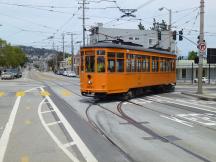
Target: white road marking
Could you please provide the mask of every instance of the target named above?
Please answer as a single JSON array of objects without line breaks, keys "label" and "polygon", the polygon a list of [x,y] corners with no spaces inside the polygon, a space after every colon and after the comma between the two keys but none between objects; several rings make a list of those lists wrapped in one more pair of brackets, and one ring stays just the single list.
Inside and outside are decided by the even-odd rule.
[{"label": "white road marking", "polygon": [[187,126],[192,127],[194,127],[190,124],[193,124],[186,121],[182,120],[181,120],[173,116],[169,117],[169,116],[160,115],[160,117],[161,117],[174,121]]},{"label": "white road marking", "polygon": [[138,99],[132,99],[131,101],[138,104],[143,104],[152,103],[152,101],[147,100],[140,98]]},{"label": "white road marking", "polygon": [[[43,114],[54,112],[54,110],[49,110],[45,111],[40,112]],[[44,101],[44,103],[45,103],[45,102]]]},{"label": "white road marking", "polygon": [[12,110],[8,121],[5,128],[3,133],[0,139],[0,162],[3,162],[5,154],[9,140],[10,136],[14,123],[15,119],[18,109],[21,99],[21,96],[18,96],[16,100]]},{"label": "white road marking", "polygon": [[[92,154],[88,148],[81,139],[76,132],[69,123],[54,103],[49,96],[45,96],[45,97],[52,107],[56,113],[62,123],[76,144],[83,156],[87,162],[97,162],[97,160],[93,154]],[[45,89],[41,88],[40,87],[41,91],[45,91],[43,90]]]},{"label": "white road marking", "polygon": [[[36,87],[29,89],[23,92],[30,92],[38,89],[41,88],[41,87],[40,87]],[[41,86],[44,87],[46,86]]]},{"label": "white road marking", "polygon": [[211,109],[215,109],[216,111],[216,108],[214,107],[209,106],[205,105],[202,105],[195,103],[188,102],[184,100],[180,99],[173,99],[165,97],[160,96],[158,95],[154,95],[157,97],[163,98],[169,100],[173,100],[185,103],[197,106],[200,106],[205,107]]},{"label": "white road marking", "polygon": [[62,146],[66,148],[67,148],[71,146],[75,145],[75,142],[69,142],[71,143],[67,143]]},{"label": "white road marking", "polygon": [[48,133],[58,146],[60,148],[61,148],[64,153],[74,162],[79,162],[79,160],[74,156],[73,156],[71,152],[64,147],[64,146],[54,134],[50,129],[45,122],[45,121],[42,116],[41,112],[42,106],[44,102],[46,99],[43,99],[41,103],[39,105],[38,110],[38,114],[42,124],[43,125],[45,129]]},{"label": "white road marking", "polygon": [[62,121],[57,121],[55,122],[47,123],[47,126],[51,126],[54,125],[62,123],[60,122]]},{"label": "white road marking", "polygon": [[[166,102],[175,104],[183,106],[192,108],[206,111],[216,113],[216,111],[214,111],[207,109],[202,108],[193,106],[191,105],[186,105],[188,104],[192,104],[187,102],[186,101],[187,104],[180,103],[173,101],[168,101],[168,100],[172,100],[172,99],[164,97],[159,96],[158,98],[151,97],[147,97],[153,101],[156,100],[154,101],[162,102]],[[214,109],[216,108],[210,107],[208,107]],[[199,106],[201,105],[197,105],[195,106]],[[167,100],[165,100],[166,98]],[[204,106],[203,104],[202,106]]]},{"label": "white road marking", "polygon": [[216,125],[216,121],[212,121],[209,117],[204,114],[179,114],[176,116],[178,116],[187,120],[192,121],[196,123],[202,124],[203,125],[212,126]]}]

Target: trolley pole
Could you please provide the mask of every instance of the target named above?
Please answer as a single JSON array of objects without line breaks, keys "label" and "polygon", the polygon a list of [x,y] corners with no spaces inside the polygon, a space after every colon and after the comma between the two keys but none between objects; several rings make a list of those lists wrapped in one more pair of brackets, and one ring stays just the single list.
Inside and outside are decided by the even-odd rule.
[{"label": "trolley pole", "polygon": [[82,3],[83,7],[82,5],[83,11],[83,18],[82,16],[83,24],[83,46],[85,46],[85,5],[86,1],[84,0],[83,1]]},{"label": "trolley pole", "polygon": [[[198,89],[197,93],[200,94],[202,94],[203,93],[202,84],[203,67],[203,55],[206,53],[200,50],[199,51],[199,57],[198,72]],[[204,0],[201,0],[200,3],[200,33],[199,37],[200,37],[199,43],[204,43]]]}]

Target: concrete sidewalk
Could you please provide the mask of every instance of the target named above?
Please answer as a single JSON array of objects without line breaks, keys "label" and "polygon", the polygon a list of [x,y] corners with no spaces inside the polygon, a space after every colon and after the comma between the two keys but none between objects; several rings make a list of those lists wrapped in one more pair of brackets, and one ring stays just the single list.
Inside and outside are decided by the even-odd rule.
[{"label": "concrete sidewalk", "polygon": [[194,97],[198,98],[202,100],[212,101],[216,101],[216,91],[215,93],[203,92],[203,94],[199,94],[192,92],[181,92],[181,94],[182,94]]}]

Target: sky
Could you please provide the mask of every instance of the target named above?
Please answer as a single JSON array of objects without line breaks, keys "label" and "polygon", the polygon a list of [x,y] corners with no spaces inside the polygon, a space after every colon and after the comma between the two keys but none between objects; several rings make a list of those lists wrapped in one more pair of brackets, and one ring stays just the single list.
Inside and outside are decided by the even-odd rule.
[{"label": "sky", "polygon": [[[75,51],[79,50],[80,42],[82,39],[82,15],[81,0],[0,0],[0,38],[5,40],[13,45],[24,45],[42,48],[52,49],[54,43],[54,48],[60,51],[62,50],[62,35],[64,32],[65,38],[65,49],[67,52],[71,51],[71,38],[70,33],[74,34]],[[86,0],[86,30],[88,30],[99,23],[103,23],[105,27],[116,28],[137,29],[137,25],[141,22],[148,30],[152,25],[154,17],[158,21],[164,20],[168,22],[169,18],[168,10],[159,11],[158,8],[165,7],[172,10],[172,29],[178,31],[184,28],[184,36],[192,41],[185,40],[181,42],[177,41],[178,50],[180,55],[186,56],[190,50],[198,51],[196,45],[190,42],[197,42],[197,37],[199,34],[199,12],[200,0],[116,0],[116,3],[112,0]],[[205,39],[207,43],[207,47],[211,48],[216,47],[216,22],[215,20],[216,0],[205,0]],[[124,18],[120,18],[123,14],[117,7],[124,9],[137,9],[137,12],[135,12],[136,18],[128,17]],[[86,34],[90,34],[87,31]],[[53,39],[49,39],[53,36]]]}]

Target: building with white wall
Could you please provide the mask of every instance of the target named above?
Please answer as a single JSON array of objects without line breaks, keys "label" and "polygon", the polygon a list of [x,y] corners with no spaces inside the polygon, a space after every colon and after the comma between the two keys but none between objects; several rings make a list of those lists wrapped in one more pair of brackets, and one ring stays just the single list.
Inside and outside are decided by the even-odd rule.
[{"label": "building with white wall", "polygon": [[[181,81],[186,82],[191,81],[192,83],[192,79],[198,78],[198,64],[196,64],[195,65],[194,60],[177,60],[176,63],[176,73],[177,81]],[[204,60],[203,63],[203,77],[209,78],[210,76],[210,80],[214,82],[216,81],[216,64],[211,64],[209,68],[209,64],[207,64],[207,60]]]},{"label": "building with white wall", "polygon": [[172,32],[168,30],[161,31],[161,40],[158,39],[158,31],[156,30],[147,30],[131,29],[127,29],[109,28],[105,28],[102,23],[98,23],[98,26],[91,29],[90,40],[90,44],[94,44],[100,41],[103,41],[117,39],[117,38],[121,39],[126,42],[131,42],[142,45],[145,48],[150,48],[156,46],[154,47],[160,48],[165,50],[169,50],[171,47],[171,51],[175,53],[175,49],[176,43],[173,39],[172,34]]}]

